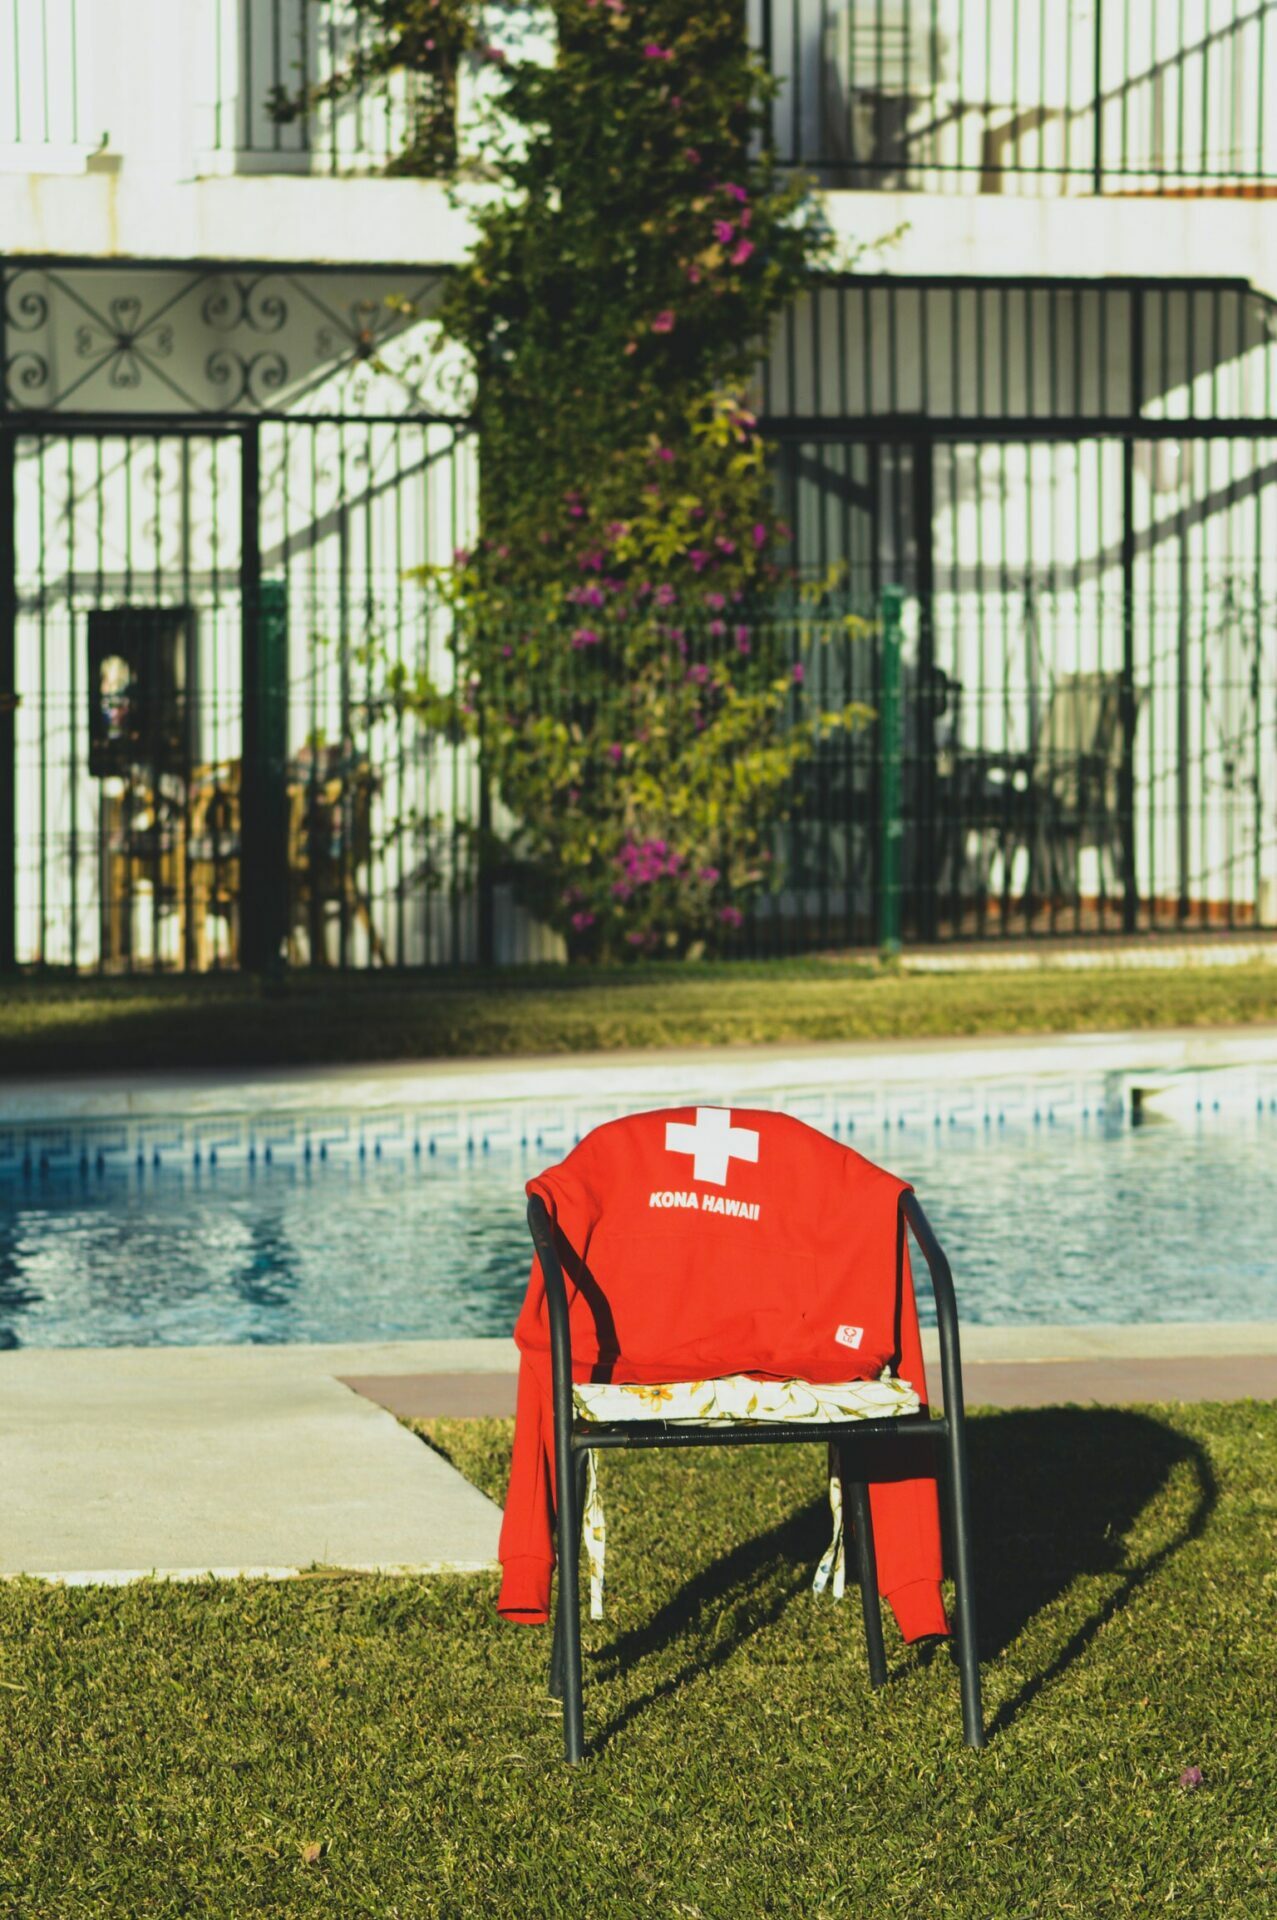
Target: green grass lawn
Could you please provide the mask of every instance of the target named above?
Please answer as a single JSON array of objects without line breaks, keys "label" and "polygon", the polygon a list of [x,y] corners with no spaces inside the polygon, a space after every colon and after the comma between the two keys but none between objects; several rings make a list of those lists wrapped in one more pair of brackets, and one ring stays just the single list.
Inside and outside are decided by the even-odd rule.
[{"label": "green grass lawn", "polygon": [[1259,962],[1241,966],[915,975],[832,957],[790,961],[628,969],[544,968],[428,976],[296,974],[271,990],[243,977],[8,983],[0,994],[0,1073],[74,1072],[155,1067],[241,1066],[485,1056],[769,1042],[793,1044],[938,1036],[1066,1032],[1277,1021],[1277,968]]},{"label": "green grass lawn", "polygon": [[[320,1575],[291,1582],[54,1590],[23,1581],[0,1588],[0,1911],[8,1920],[197,1915],[496,1916],[498,1920],[610,1920],[621,1917],[1002,1920],[1172,1913],[1251,1920],[1277,1895],[1277,1574],[1274,1570],[1277,1405],[991,1412],[972,1421],[989,1748],[961,1747],[955,1669],[890,1640],[891,1684],[869,1693],[855,1591],[840,1606],[807,1590],[827,1527],[817,1448],[607,1459],[609,1618],[586,1629],[586,1766],[562,1766],[559,1714],[543,1688],[549,1635],[495,1620],[493,1579],[392,1580]],[[433,1422],[432,1439],[483,1487],[502,1492],[509,1423]],[[1178,1785],[1186,1766],[1203,1770],[1197,1791]]]}]

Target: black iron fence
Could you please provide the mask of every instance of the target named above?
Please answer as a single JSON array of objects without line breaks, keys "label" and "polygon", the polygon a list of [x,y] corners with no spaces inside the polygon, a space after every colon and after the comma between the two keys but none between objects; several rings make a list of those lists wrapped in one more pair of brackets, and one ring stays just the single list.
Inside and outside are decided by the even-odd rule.
[{"label": "black iron fence", "polygon": [[783,162],[817,169],[829,185],[866,189],[1039,194],[1264,192],[1277,183],[1277,90],[1267,69],[1277,34],[1274,0],[750,0],[752,34],[782,86],[771,117],[774,143]]},{"label": "black iron fence", "polygon": [[[812,728],[812,744],[773,827],[775,882],[751,896],[733,950],[750,954],[980,939],[1277,926],[1277,604],[1249,558],[1177,583],[1107,581],[1076,590],[1018,581],[1004,593],[951,585],[925,600],[891,586],[850,624],[844,610],[786,614],[782,650],[805,671],[794,689],[789,725]],[[353,580],[350,597],[319,602],[268,579],[253,601],[227,599],[221,688],[206,605],[101,608],[47,623],[18,692],[16,920],[20,963],[107,971],[202,970],[249,964],[413,967],[559,958],[562,946],[526,909],[481,828],[500,809],[472,734],[404,712],[386,694],[384,653],[370,639],[402,582]],[[578,718],[571,661],[540,679],[545,711]],[[406,650],[446,671],[446,636],[408,620]],[[854,701],[867,711],[863,724],[820,734],[814,717]]]}]

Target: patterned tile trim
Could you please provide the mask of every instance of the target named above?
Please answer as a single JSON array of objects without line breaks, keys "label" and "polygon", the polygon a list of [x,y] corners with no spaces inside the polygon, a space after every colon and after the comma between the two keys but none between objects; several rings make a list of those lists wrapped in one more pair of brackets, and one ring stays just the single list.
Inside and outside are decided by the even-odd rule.
[{"label": "patterned tile trim", "polygon": [[[594,1095],[576,1100],[437,1106],[374,1105],[363,1109],[180,1115],[50,1122],[28,1121],[0,1126],[0,1180],[64,1172],[162,1167],[480,1155],[526,1148],[548,1160],[560,1157],[594,1126],[635,1109],[631,1101],[609,1106]],[[801,1086],[754,1092],[740,1087],[732,1104],[783,1108],[873,1157],[881,1156],[889,1136],[922,1129],[998,1135],[1052,1128],[1114,1128],[1129,1124],[1136,1106],[1183,1121],[1249,1112],[1277,1114],[1277,1067],[1262,1067],[1152,1075],[1131,1071],[1036,1079],[1006,1079],[834,1091]],[[654,1096],[644,1106],[664,1104]]]}]

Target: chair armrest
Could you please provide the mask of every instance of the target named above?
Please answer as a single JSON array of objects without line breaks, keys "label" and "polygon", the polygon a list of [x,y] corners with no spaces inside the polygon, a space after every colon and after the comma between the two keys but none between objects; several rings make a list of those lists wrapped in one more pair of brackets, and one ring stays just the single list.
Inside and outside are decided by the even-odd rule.
[{"label": "chair armrest", "polygon": [[946,1416],[959,1423],[964,1415],[958,1316],[951,1272],[948,1261],[916,1196],[910,1189],[901,1194],[901,1210],[926,1261],[936,1307],[941,1356],[941,1369]]},{"label": "chair armrest", "polygon": [[555,1241],[555,1229],[547,1207],[539,1195],[533,1195],[529,1201],[527,1215],[530,1232],[542,1272],[550,1324],[553,1402],[556,1438],[570,1436],[572,1424],[572,1372],[569,1313],[562,1267]]}]

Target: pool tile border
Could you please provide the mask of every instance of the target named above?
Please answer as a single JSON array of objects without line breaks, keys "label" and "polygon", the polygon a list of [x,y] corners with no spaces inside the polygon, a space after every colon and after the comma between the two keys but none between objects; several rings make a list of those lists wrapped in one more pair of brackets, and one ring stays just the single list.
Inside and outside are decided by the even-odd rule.
[{"label": "pool tile border", "polygon": [[[152,1169],[454,1158],[520,1149],[558,1159],[594,1126],[645,1107],[691,1103],[696,1097],[672,1075],[674,1084],[602,1095],[596,1086],[557,1097],[428,1101],[386,1098],[392,1086],[380,1085],[380,1102],[210,1110],[205,1099],[189,1114],[153,1112],[0,1119],[0,1180]],[[752,1082],[747,1067],[731,1089],[709,1088],[701,1098],[735,1106],[779,1107],[871,1155],[887,1135],[910,1129],[992,1135],[1058,1128],[1117,1129],[1136,1117],[1188,1121],[1243,1114],[1277,1115],[1277,1061],[1199,1069],[1094,1068],[1070,1073],[920,1079],[851,1087],[803,1079],[804,1061],[792,1061],[793,1083],[779,1084],[773,1071]]]}]

